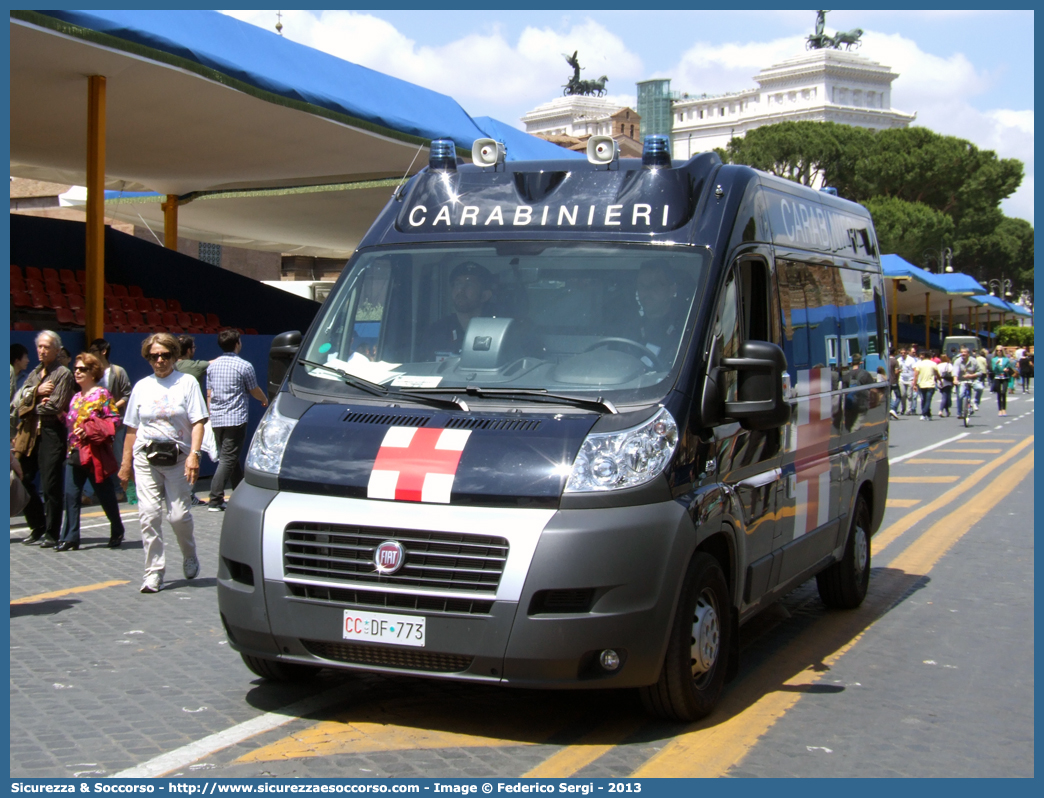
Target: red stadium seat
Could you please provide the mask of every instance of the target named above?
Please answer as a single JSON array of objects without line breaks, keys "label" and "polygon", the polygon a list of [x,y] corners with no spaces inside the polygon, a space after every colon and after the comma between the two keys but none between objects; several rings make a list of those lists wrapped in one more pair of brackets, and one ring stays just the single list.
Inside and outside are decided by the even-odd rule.
[{"label": "red stadium seat", "polygon": [[13,307],[22,307],[26,308],[33,307],[33,302],[28,292],[21,290],[12,290],[11,295],[11,299]]},{"label": "red stadium seat", "polygon": [[206,327],[206,321],[203,315],[199,313],[189,313],[191,326],[202,329]]},{"label": "red stadium seat", "polygon": [[46,290],[42,280],[36,277],[27,277],[25,281],[26,290],[30,292],[36,291],[39,292],[43,292]]},{"label": "red stadium seat", "polygon": [[258,333],[256,329],[247,327],[249,328],[244,328],[244,333],[250,335],[257,335]]},{"label": "red stadium seat", "polygon": [[33,331],[34,329],[33,325],[29,322],[23,321],[18,321],[13,323],[12,328],[13,330],[22,331]]},{"label": "red stadium seat", "polygon": [[108,310],[113,311],[118,310],[122,310],[119,299],[110,295],[104,296],[104,307]]},{"label": "red stadium seat", "polygon": [[124,297],[129,296],[128,292],[127,287],[121,284],[112,284],[112,291],[114,295],[120,297]]},{"label": "red stadium seat", "polygon": [[86,326],[86,316],[85,312],[83,308],[73,308],[74,320],[77,326]]},{"label": "red stadium seat", "polygon": [[129,326],[125,312],[118,309],[112,309],[110,316],[111,323],[119,327],[125,327]]},{"label": "red stadium seat", "polygon": [[206,313],[206,325],[209,327],[214,327],[216,328],[221,326],[220,320],[216,314],[210,313]]},{"label": "red stadium seat", "polygon": [[152,305],[152,309],[162,314],[168,311],[168,308],[166,303],[163,299],[159,298],[152,298],[148,300]]},{"label": "red stadium seat", "polygon": [[77,282],[82,285],[86,284],[86,270],[79,270],[75,272],[75,277]]},{"label": "red stadium seat", "polygon": [[82,296],[83,294],[83,286],[74,280],[72,281],[62,281],[62,286],[66,294],[70,295],[74,294]]},{"label": "red stadium seat", "polygon": [[48,307],[55,309],[61,308],[68,309],[68,304],[64,294],[60,293],[48,293]]},{"label": "red stadium seat", "polygon": [[14,264],[10,264],[10,272],[12,280],[16,277],[20,279],[24,279],[22,272],[20,267]]},{"label": "red stadium seat", "polygon": [[59,279],[59,275],[58,271],[52,268],[46,267],[40,270],[45,281],[48,279],[53,279],[57,281]]},{"label": "red stadium seat", "polygon": [[147,299],[143,297],[134,297],[136,308],[135,309],[144,314],[153,310],[151,302]]},{"label": "red stadium seat", "polygon": [[48,293],[57,294],[64,294],[63,287],[57,278],[45,278],[45,288]]},{"label": "red stadium seat", "polygon": [[163,325],[162,314],[151,310],[143,314],[147,324],[153,327],[162,327]]},{"label": "red stadium seat", "polygon": [[182,309],[180,303],[177,299],[167,299],[167,309],[176,313],[182,312]]},{"label": "red stadium seat", "polygon": [[176,314],[178,325],[184,328],[192,327],[190,315],[185,312],[179,312]]},{"label": "red stadium seat", "polygon": [[145,326],[145,322],[140,312],[133,310],[127,310],[126,313],[127,323],[136,328]]},{"label": "red stadium seat", "polygon": [[26,285],[24,279],[19,272],[16,276],[16,274],[12,272],[10,286],[11,291],[26,291]]},{"label": "red stadium seat", "polygon": [[135,298],[144,296],[143,290],[138,286],[127,286],[128,295]]},{"label": "red stadium seat", "polygon": [[42,281],[42,274],[38,268],[30,266],[25,268],[25,274],[26,278],[33,278]]},{"label": "red stadium seat", "polygon": [[75,326],[75,318],[73,312],[67,308],[60,307],[56,309],[56,319],[59,324],[67,326]]},{"label": "red stadium seat", "polygon": [[161,320],[163,325],[168,328],[178,326],[177,314],[169,311],[161,314]]},{"label": "red stadium seat", "polygon": [[62,282],[76,282],[77,279],[73,270],[67,269],[59,269],[59,277]]},{"label": "red stadium seat", "polygon": [[186,331],[181,327],[176,325],[172,325],[167,327],[167,331],[174,335],[181,335]]},{"label": "red stadium seat", "polygon": [[120,296],[119,300],[121,308],[125,311],[137,311],[136,302],[134,298],[127,296]]},{"label": "red stadium seat", "polygon": [[31,299],[31,306],[38,309],[49,307],[49,298],[45,292],[31,291],[29,295]]},{"label": "red stadium seat", "polygon": [[75,294],[67,294],[66,297],[67,304],[70,309],[85,308],[85,300],[81,295]]}]

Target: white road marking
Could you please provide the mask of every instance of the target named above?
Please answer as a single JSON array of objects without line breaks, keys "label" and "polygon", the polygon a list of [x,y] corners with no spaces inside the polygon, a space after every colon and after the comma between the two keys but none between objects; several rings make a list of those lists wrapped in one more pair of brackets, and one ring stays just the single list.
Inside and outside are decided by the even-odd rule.
[{"label": "white road marking", "polygon": [[893,465],[948,444],[959,440],[971,434],[969,433],[962,433],[957,436],[938,442],[932,445],[889,460],[889,464]]},{"label": "white road marking", "polygon": [[299,718],[304,717],[344,698],[354,689],[358,689],[358,683],[347,682],[318,694],[244,722],[167,753],[158,756],[139,765],[112,775],[111,778],[149,778],[158,777],[189,765],[218,751],[236,744],[255,735],[270,731]]}]

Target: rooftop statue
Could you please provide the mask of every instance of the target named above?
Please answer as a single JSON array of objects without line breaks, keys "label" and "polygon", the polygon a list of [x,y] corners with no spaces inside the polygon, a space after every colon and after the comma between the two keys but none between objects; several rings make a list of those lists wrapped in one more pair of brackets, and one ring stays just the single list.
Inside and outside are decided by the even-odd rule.
[{"label": "rooftop statue", "polygon": [[574,70],[569,82],[563,86],[563,96],[577,95],[603,96],[606,94],[605,85],[608,79],[605,75],[596,80],[580,80],[580,73],[581,69],[578,58],[578,50],[571,55],[563,54],[567,62]]},{"label": "rooftop statue", "polygon": [[823,49],[841,49],[843,44],[846,50],[857,49],[862,45],[860,39],[864,31],[858,28],[843,32],[838,32],[832,37],[825,32],[825,21],[828,10],[817,10],[815,33],[806,37],[806,50]]}]

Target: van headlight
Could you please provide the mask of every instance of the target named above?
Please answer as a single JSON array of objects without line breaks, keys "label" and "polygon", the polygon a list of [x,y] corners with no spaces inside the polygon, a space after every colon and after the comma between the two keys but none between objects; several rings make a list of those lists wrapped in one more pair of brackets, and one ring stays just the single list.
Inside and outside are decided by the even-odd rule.
[{"label": "van headlight", "polygon": [[592,433],[587,436],[574,463],[564,492],[580,492],[603,491],[634,487],[647,483],[660,475],[669,463],[677,446],[678,436],[677,424],[666,408],[662,409],[648,421],[635,428],[611,433]]},{"label": "van headlight", "polygon": [[292,431],[297,423],[297,419],[288,418],[280,414],[277,409],[278,399],[270,405],[256,430],[247,454],[246,463],[247,467],[261,472],[278,475],[284,453]]}]

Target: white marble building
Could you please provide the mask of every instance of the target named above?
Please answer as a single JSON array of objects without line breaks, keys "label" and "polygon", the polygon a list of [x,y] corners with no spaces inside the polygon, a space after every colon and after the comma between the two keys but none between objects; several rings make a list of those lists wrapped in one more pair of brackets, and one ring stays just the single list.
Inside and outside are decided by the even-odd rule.
[{"label": "white marble building", "polygon": [[673,103],[673,157],[685,160],[693,154],[726,146],[730,138],[764,125],[787,121],[827,121],[874,129],[907,127],[917,116],[891,108],[891,84],[898,76],[891,68],[852,52],[821,48],[764,69],[753,78],[759,87],[720,95],[684,95]]},{"label": "white marble building", "polygon": [[[525,125],[525,131],[532,135],[542,134],[546,136],[562,135],[580,138],[593,135],[610,135],[613,131],[613,121],[611,117],[624,107],[604,99],[590,96],[563,96],[541,105],[524,115],[521,120]],[[638,138],[638,130],[634,130],[633,138]]]}]

